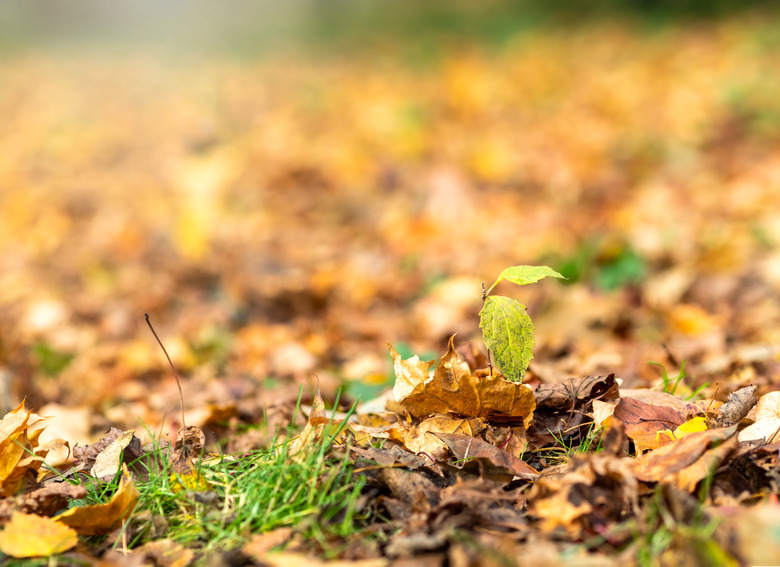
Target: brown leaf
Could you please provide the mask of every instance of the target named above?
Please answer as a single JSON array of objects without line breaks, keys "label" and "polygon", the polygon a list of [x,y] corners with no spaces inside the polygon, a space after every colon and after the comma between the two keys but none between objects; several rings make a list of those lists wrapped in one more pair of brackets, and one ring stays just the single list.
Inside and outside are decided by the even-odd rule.
[{"label": "brown leaf", "polygon": [[621,398],[613,413],[612,419],[624,423],[626,435],[634,441],[638,453],[670,443],[675,439],[673,431],[686,421],[684,416],[676,410],[666,406],[655,406],[630,398]]},{"label": "brown leaf", "polygon": [[634,463],[634,473],[638,479],[647,482],[656,482],[667,481],[674,482],[681,490],[690,492],[694,490],[697,484],[714,470],[737,446],[736,425],[728,428],[711,429],[690,434],[640,456]]},{"label": "brown leaf", "polygon": [[472,437],[478,434],[486,427],[481,419],[473,418],[469,419],[453,417],[446,415],[434,415],[423,420],[418,424],[402,424],[390,430],[390,439],[402,442],[406,449],[416,454],[426,454],[438,462],[446,459],[446,445],[436,434],[441,433],[457,433]]},{"label": "brown leaf", "polygon": [[527,496],[529,513],[543,520],[540,527],[546,532],[561,528],[576,536],[586,533],[596,533],[606,525],[622,519],[626,514],[636,512],[638,487],[629,460],[609,454],[598,453],[575,456],[567,470],[560,474],[543,474],[536,482]]},{"label": "brown leaf", "polygon": [[481,439],[466,435],[438,433],[437,436],[445,442],[457,461],[461,461],[460,466],[465,466],[474,461],[480,461],[489,468],[494,468],[503,473],[526,480],[532,480],[539,476],[539,472],[524,461],[497,447]]},{"label": "brown leaf", "polygon": [[179,429],[171,457],[171,465],[174,472],[180,474],[184,474],[192,469],[192,459],[199,457],[201,454],[205,445],[206,439],[202,429],[196,426],[186,426]]},{"label": "brown leaf", "polygon": [[711,421],[710,427],[728,427],[739,423],[746,416],[757,401],[755,396],[756,386],[746,386],[728,395],[727,402],[720,406],[716,415]]},{"label": "brown leaf", "polygon": [[536,448],[555,444],[563,437],[567,442],[576,443],[585,434],[593,421],[592,416],[593,402],[598,400],[607,401],[619,399],[618,386],[613,373],[607,376],[593,376],[568,380],[564,383],[540,385],[534,393],[537,405],[534,415],[534,420],[526,434],[532,446]]},{"label": "brown leaf", "polygon": [[468,366],[455,352],[452,338],[450,338],[448,351],[442,358],[432,377],[427,374],[434,361],[422,362],[417,356],[402,361],[400,354],[388,344],[394,363],[396,381],[393,391],[396,401],[414,417],[420,418],[437,413],[451,413],[466,417],[480,417],[490,421],[517,422],[527,427],[532,418],[535,404],[532,390],[526,385],[509,382],[498,374],[480,379],[472,375]]}]

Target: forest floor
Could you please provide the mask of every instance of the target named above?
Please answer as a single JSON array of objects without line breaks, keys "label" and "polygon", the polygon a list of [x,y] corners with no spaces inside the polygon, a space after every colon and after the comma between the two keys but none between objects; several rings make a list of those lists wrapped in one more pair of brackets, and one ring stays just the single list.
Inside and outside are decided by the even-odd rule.
[{"label": "forest floor", "polygon": [[[520,35],[500,47],[456,44],[432,60],[411,62],[389,52],[309,58],[290,55],[253,59],[31,51],[3,56],[0,79],[0,386],[4,389],[0,442],[0,549],[6,558],[53,555],[63,564],[103,560],[103,565],[270,564],[314,564],[315,558],[355,565],[736,565],[780,562],[779,454],[780,404],[780,78],[776,20],[745,16],[651,30],[606,23]],[[479,322],[483,291],[507,266],[548,265],[568,277],[519,288],[503,282],[495,290],[525,303],[534,325],[535,351],[523,385],[502,381],[493,392]],[[234,494],[233,471],[250,484],[263,469],[283,483],[309,483],[308,507],[268,519],[285,495]],[[184,423],[204,430],[205,456],[181,454],[202,441],[179,438],[178,453],[166,454]],[[147,312],[182,379],[183,413],[176,381],[144,318]],[[451,393],[413,401],[398,388],[405,379],[418,394],[435,386]],[[101,502],[96,525],[69,511]],[[92,470],[109,445],[117,452],[104,470]],[[438,363],[435,375],[413,355]]]}]

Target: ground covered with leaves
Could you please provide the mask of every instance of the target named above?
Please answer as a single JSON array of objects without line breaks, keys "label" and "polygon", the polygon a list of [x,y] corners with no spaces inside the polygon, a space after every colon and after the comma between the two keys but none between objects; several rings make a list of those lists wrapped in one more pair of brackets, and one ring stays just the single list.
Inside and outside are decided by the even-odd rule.
[{"label": "ground covered with leaves", "polygon": [[[456,41],[431,59],[416,60],[399,45],[313,58],[286,54],[252,60],[153,53],[18,51],[3,55],[0,80],[0,382],[4,404],[0,426],[0,550],[9,564],[52,555],[63,564],[144,565],[309,565],[327,561],[353,565],[731,565],[776,563],[780,555],[780,462],[780,115],[777,16],[747,16],[649,29],[624,22],[522,32],[499,47]],[[501,282],[495,290],[523,302],[535,326],[535,355],[522,382],[506,380],[486,351],[478,324],[484,289],[509,265],[549,265],[567,278],[520,288]],[[144,322],[148,312],[182,379],[184,410],[169,364]]]}]

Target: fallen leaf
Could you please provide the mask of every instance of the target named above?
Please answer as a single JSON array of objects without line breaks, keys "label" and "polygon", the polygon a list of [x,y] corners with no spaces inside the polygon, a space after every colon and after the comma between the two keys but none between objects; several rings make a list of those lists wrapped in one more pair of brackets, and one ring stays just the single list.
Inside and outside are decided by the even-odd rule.
[{"label": "fallen leaf", "polygon": [[[756,407],[756,422],[743,429],[739,434],[739,441],[743,442],[757,440],[763,440],[768,444],[780,441],[780,392],[776,391],[767,393],[758,400]],[[756,387],[752,387],[751,396]]]},{"label": "fallen leaf", "polygon": [[747,386],[729,394],[727,401],[719,407],[715,417],[710,420],[711,424],[710,427],[727,427],[737,424],[746,416],[757,401],[754,394],[756,390],[756,386]]},{"label": "fallen leaf", "polygon": [[129,430],[124,432],[107,446],[96,456],[94,464],[90,471],[93,476],[98,479],[113,478],[120,469],[123,461],[123,454],[125,450],[135,438],[140,449],[140,441],[134,435],[134,430]]},{"label": "fallen leaf", "polygon": [[614,411],[612,418],[624,424],[626,435],[635,443],[637,454],[670,443],[675,439],[674,430],[685,422],[683,415],[676,410],[669,407],[651,405],[632,398],[621,398]]},{"label": "fallen leaf", "polygon": [[56,517],[56,520],[74,529],[81,535],[99,535],[109,533],[123,520],[129,517],[133,511],[140,495],[125,464],[123,464],[123,474],[116,491],[108,503],[91,505],[72,508]]},{"label": "fallen leaf", "polygon": [[78,542],[77,532],[54,519],[15,512],[0,534],[0,551],[9,556],[17,558],[24,558],[40,556],[48,556],[64,552],[76,546]]},{"label": "fallen leaf", "polygon": [[683,491],[692,492],[698,483],[705,478],[737,447],[736,426],[721,428],[692,433],[642,455],[635,461],[633,467],[634,473],[638,479],[647,482],[673,482]]},{"label": "fallen leaf", "polygon": [[[574,536],[597,533],[602,527],[621,520],[624,516],[637,511],[638,486],[629,461],[621,456],[604,452],[575,456],[561,474],[542,474],[527,495],[529,513],[541,519],[541,530],[553,531],[561,527]],[[613,429],[613,435],[617,438],[624,434],[618,429]],[[617,441],[610,441],[610,445],[620,446]]]},{"label": "fallen leaf", "polygon": [[416,356],[404,361],[396,350],[388,344],[394,363],[396,381],[393,392],[396,401],[414,417],[420,418],[437,413],[451,413],[466,417],[480,417],[492,422],[520,422],[527,427],[532,420],[535,403],[532,390],[526,385],[509,382],[500,375],[493,375],[480,379],[472,375],[468,366],[455,352],[452,338],[450,338],[448,351],[442,358],[432,377],[427,374],[434,361],[423,362]]},{"label": "fallen leaf", "polygon": [[437,437],[444,441],[456,459],[456,467],[462,468],[476,461],[482,461],[487,468],[494,468],[502,473],[525,480],[531,480],[539,477],[539,472],[524,461],[497,447],[479,438],[467,435],[438,433]]},{"label": "fallen leaf", "polygon": [[157,567],[186,567],[192,563],[195,554],[192,550],[186,548],[180,544],[169,539],[162,539],[160,540],[148,542],[136,549],[135,552],[140,553],[150,562]]}]

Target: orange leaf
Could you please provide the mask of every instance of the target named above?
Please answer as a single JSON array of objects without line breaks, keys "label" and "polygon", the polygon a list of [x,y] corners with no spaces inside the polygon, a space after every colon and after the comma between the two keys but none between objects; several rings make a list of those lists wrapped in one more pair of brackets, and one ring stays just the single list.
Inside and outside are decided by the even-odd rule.
[{"label": "orange leaf", "polygon": [[471,374],[468,366],[455,351],[452,337],[450,338],[448,351],[442,358],[433,376],[429,377],[428,372],[434,361],[423,362],[416,356],[402,361],[400,354],[388,344],[394,363],[396,378],[393,394],[397,402],[414,417],[420,418],[437,413],[443,414],[451,413],[467,417],[476,417],[504,421],[522,421],[525,428],[530,424],[536,405],[532,389],[526,385],[511,382],[499,375],[495,375],[479,378]]}]

